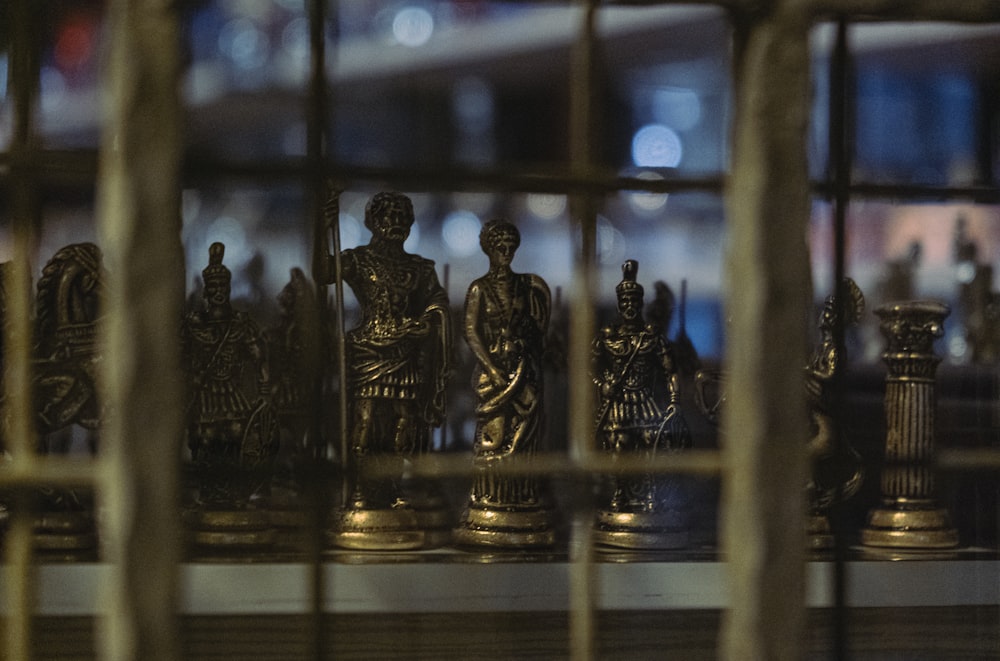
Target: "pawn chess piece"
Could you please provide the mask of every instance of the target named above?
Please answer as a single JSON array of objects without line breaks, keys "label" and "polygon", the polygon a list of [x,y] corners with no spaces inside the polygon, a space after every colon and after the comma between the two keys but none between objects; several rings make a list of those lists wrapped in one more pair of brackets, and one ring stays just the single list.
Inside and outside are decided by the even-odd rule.
[{"label": "pawn chess piece", "polygon": [[[197,546],[225,549],[265,548],[273,544],[277,533],[271,525],[267,502],[270,473],[277,448],[276,420],[269,400],[270,378],[263,344],[257,325],[247,314],[232,307],[230,299],[231,272],[223,265],[224,245],[214,242],[209,249],[209,265],[202,271],[204,286],[201,304],[186,315],[182,323],[183,358],[189,381],[189,403],[187,413],[187,442],[198,477],[196,506],[185,513],[185,521]],[[243,372],[248,365],[253,371],[252,376]]]},{"label": "pawn chess piece", "polygon": [[[643,287],[636,282],[638,263],[631,259],[623,265],[623,279],[617,287],[618,320],[600,331],[593,346],[595,381],[599,388],[599,403],[596,427],[601,448],[612,457],[649,457],[690,448],[692,441],[686,422],[678,406],[678,377],[670,348],[663,334],[643,320]],[[647,473],[611,475],[597,511],[594,534],[595,543],[603,546],[632,549],[673,549],[686,547],[689,542],[689,510],[681,481],[675,476]]]}]

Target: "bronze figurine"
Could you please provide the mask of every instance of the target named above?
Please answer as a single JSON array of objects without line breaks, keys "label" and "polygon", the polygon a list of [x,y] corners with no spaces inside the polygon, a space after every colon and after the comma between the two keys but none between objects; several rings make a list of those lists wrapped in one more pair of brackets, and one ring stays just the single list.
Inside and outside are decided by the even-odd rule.
[{"label": "bronze figurine", "polygon": [[281,528],[299,527],[304,524],[303,491],[303,477],[314,459],[318,441],[312,434],[314,398],[319,386],[319,379],[326,354],[320,335],[319,311],[314,287],[301,268],[291,268],[289,281],[277,297],[280,313],[277,323],[265,332],[268,357],[271,402],[276,418],[280,439],[271,489],[271,511],[273,523]]},{"label": "bronze figurine", "polygon": [[907,301],[886,304],[875,310],[887,343],[883,358],[888,368],[885,397],[886,429],[885,462],[881,476],[882,504],[870,511],[860,539],[865,546],[907,550],[952,548],[959,544],[957,531],[952,525],[948,511],[936,503],[934,469],[928,462],[934,450],[936,395],[935,374],[940,358],[934,353],[933,342],[944,335],[944,321],[951,310],[945,304],[934,301]]},{"label": "bronze figurine", "polygon": [[276,419],[269,400],[270,379],[264,344],[256,323],[244,312],[233,308],[230,298],[231,272],[223,263],[224,245],[217,242],[210,245],[208,266],[202,271],[203,287],[202,304],[186,314],[182,324],[182,355],[189,380],[189,401],[187,413],[187,442],[198,477],[197,507],[188,514],[187,522],[194,530],[194,542],[199,545],[221,547],[238,546],[249,547],[270,545],[276,536],[266,511],[270,471],[278,446]]},{"label": "bronze figurine", "polygon": [[[617,287],[618,318],[615,323],[600,330],[593,346],[593,361],[599,396],[596,429],[601,448],[613,457],[630,456],[648,457],[689,448],[692,442],[687,424],[678,406],[678,376],[671,350],[663,333],[643,320],[643,287],[636,282],[638,263],[629,259],[623,266],[623,278]],[[600,545],[636,549],[668,549],[685,547],[689,540],[687,502],[676,477],[642,473],[610,475],[606,493],[602,494],[595,521],[595,541]]]},{"label": "bronze figurine", "polygon": [[865,305],[863,293],[852,279],[844,278],[843,289],[848,298],[841,303],[836,294],[826,297],[819,321],[820,340],[806,370],[806,384],[813,435],[808,443],[812,464],[807,490],[808,503],[810,508],[807,526],[810,548],[827,549],[834,544],[827,514],[831,505],[854,495],[860,488],[863,476],[863,466],[860,456],[843,437],[843,432],[836,412],[836,378],[841,375],[847,360],[846,349],[838,347],[834,334],[838,325],[844,330],[860,321]]},{"label": "bronze figurine", "polygon": [[[433,261],[403,250],[415,218],[409,197],[390,191],[374,195],[365,207],[365,226],[373,233],[368,244],[330,256],[331,273],[352,288],[361,308],[360,324],[345,334],[346,373],[350,403],[350,473],[351,485],[347,502],[335,514],[329,537],[333,545],[353,549],[413,549],[425,545],[424,527],[440,525],[427,521],[437,515],[429,508],[417,507],[403,485],[403,464],[407,458],[430,450],[431,430],[444,422],[446,384],[451,368],[451,337],[447,295],[436,274]],[[392,474],[387,480],[368,477],[369,468]]]},{"label": "bronze figurine", "polygon": [[474,445],[474,481],[468,503],[453,537],[456,544],[519,548],[551,546],[555,541],[551,512],[544,506],[537,478],[532,475],[518,476],[498,473],[497,469],[518,459],[529,460],[536,451],[542,434],[543,418],[543,359],[551,305],[550,291],[544,280],[535,274],[514,273],[511,262],[520,243],[520,235],[516,227],[506,220],[498,219],[487,223],[480,232],[480,244],[490,263],[488,272],[470,284],[465,301],[464,334],[476,362],[472,385],[476,396],[476,427]]},{"label": "bronze figurine", "polygon": [[[96,453],[96,437],[102,416],[96,383],[101,354],[96,340],[104,293],[105,277],[100,249],[94,243],[77,243],[60,248],[44,266],[36,288],[35,313],[35,333],[32,382],[36,430],[41,454],[69,452],[74,426],[86,430],[90,453]],[[35,547],[55,551],[76,551],[95,547],[96,537],[90,495],[85,490],[44,488],[41,493],[39,514],[35,526]]]}]

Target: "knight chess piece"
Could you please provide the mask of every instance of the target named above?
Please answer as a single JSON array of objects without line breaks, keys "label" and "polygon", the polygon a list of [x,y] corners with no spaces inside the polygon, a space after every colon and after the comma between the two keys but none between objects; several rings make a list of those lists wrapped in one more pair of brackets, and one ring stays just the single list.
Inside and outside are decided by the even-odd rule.
[{"label": "knight chess piece", "polygon": [[841,303],[836,294],[826,297],[819,321],[820,340],[815,349],[806,371],[806,385],[813,433],[809,441],[810,454],[812,462],[807,491],[809,510],[807,522],[808,545],[817,550],[832,548],[834,541],[828,517],[829,508],[836,503],[848,499],[859,490],[863,477],[863,464],[860,456],[844,437],[837,411],[835,379],[840,375],[846,363],[846,348],[837,344],[834,334],[837,327],[844,329],[859,322],[865,306],[864,295],[853,280],[845,277],[843,288],[846,298]]},{"label": "knight chess piece", "polygon": [[209,248],[209,264],[202,272],[204,287],[201,304],[185,314],[182,325],[182,355],[189,382],[189,403],[187,409],[187,443],[198,480],[195,506],[184,513],[195,545],[220,549],[268,547],[275,541],[276,533],[267,510],[270,475],[278,444],[276,418],[270,402],[270,378],[264,345],[256,323],[244,312],[234,309],[230,300],[231,273],[223,263],[224,244],[214,242]]},{"label": "knight chess piece", "polygon": [[352,289],[361,307],[361,323],[345,334],[346,374],[350,411],[347,499],[333,514],[328,539],[333,546],[358,550],[414,550],[430,543],[441,543],[452,521],[444,503],[424,484],[415,489],[404,481],[405,465],[411,457],[430,451],[431,430],[444,422],[446,382],[451,370],[451,336],[447,295],[440,283],[431,260],[406,252],[403,246],[415,221],[411,200],[401,193],[383,192],[372,196],[365,208],[365,226],[373,233],[368,244],[330,256],[331,274]]},{"label": "knight chess piece", "polygon": [[948,511],[937,503],[935,496],[935,474],[928,462],[934,451],[936,393],[935,372],[941,359],[934,353],[933,342],[944,335],[944,321],[951,310],[945,304],[934,301],[906,301],[887,304],[875,310],[887,343],[883,358],[887,366],[885,402],[886,416],[885,462],[881,476],[882,501],[880,506],[871,510],[861,536],[862,545],[900,550],[947,549],[959,545],[958,533],[952,525]]},{"label": "knight chess piece", "polygon": [[551,510],[544,505],[537,476],[531,475],[511,475],[501,470],[519,460],[529,462],[536,451],[543,431],[543,359],[551,305],[550,289],[539,275],[514,273],[510,265],[520,241],[520,234],[514,225],[504,220],[492,220],[480,232],[480,244],[490,261],[489,271],[470,285],[466,297],[464,323],[465,338],[476,360],[473,383],[477,401],[473,484],[467,505],[453,536],[455,544],[512,548],[550,547],[555,540]]},{"label": "knight chess piece", "polygon": [[[102,357],[96,341],[105,283],[101,250],[93,242],[64,245],[44,266],[36,288],[32,396],[40,454],[66,453],[71,451],[76,430],[83,430],[90,454],[95,453],[102,412],[97,393],[96,374]],[[40,550],[58,552],[79,552],[96,547],[96,528],[94,522],[92,495],[87,489],[43,488],[37,496],[40,510],[35,523],[34,546]]]},{"label": "knight chess piece", "polygon": [[[623,278],[617,287],[618,317],[614,323],[600,330],[593,344],[593,362],[599,401],[596,428],[600,446],[612,457],[651,457],[690,448],[692,441],[688,426],[678,405],[678,377],[671,350],[663,333],[643,320],[643,287],[636,281],[638,262],[629,259],[623,266]],[[596,543],[603,546],[633,549],[672,549],[685,547],[689,542],[689,508],[681,481],[675,477],[646,473],[610,474],[596,514],[594,537]]]}]

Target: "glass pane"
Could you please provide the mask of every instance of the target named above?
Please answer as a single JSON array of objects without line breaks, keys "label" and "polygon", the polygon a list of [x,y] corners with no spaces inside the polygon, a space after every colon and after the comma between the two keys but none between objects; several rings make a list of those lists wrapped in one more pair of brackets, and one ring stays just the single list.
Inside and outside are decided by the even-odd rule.
[{"label": "glass pane", "polygon": [[983,120],[990,97],[988,81],[996,62],[996,42],[1000,29],[995,26],[964,27],[942,24],[903,25],[891,24],[858,25],[851,30],[852,47],[857,57],[855,76],[856,92],[855,179],[866,182],[964,186],[983,183],[989,177],[992,157],[989,151],[989,123]]},{"label": "glass pane", "polygon": [[[583,24],[580,8],[556,4],[476,3],[474,10],[459,2],[424,6],[392,4],[365,15],[356,8],[340,10],[346,24],[332,61],[335,128],[332,148],[343,163],[371,166],[427,166],[533,167],[566,164],[569,154],[571,50]],[[667,8],[602,8],[596,23],[601,44],[599,65],[607,86],[596,104],[602,127],[602,144],[595,150],[601,162],[616,171],[650,167],[687,175],[717,173],[723,161],[728,92],[728,29],[722,13],[708,8],[671,7]]]},{"label": "glass pane", "polygon": [[308,18],[303,0],[278,0],[262,2],[213,1],[194,4],[184,15],[184,49],[183,96],[189,113],[185,130],[190,152],[216,158],[254,159],[304,154],[306,147],[305,111],[305,90],[310,74],[310,43]]}]

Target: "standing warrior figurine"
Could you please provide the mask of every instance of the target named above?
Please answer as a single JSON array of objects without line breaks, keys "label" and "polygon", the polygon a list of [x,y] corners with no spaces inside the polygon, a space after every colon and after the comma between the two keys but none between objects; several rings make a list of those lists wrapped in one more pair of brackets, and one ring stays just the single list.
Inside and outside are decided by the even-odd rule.
[{"label": "standing warrior figurine", "polygon": [[544,280],[537,275],[514,273],[510,265],[521,239],[517,228],[506,220],[491,220],[480,232],[480,245],[490,262],[489,271],[471,284],[466,296],[464,328],[466,340],[477,362],[472,382],[477,400],[476,413],[477,419],[474,446],[476,472],[469,503],[454,537],[459,544],[517,547],[551,546],[555,541],[550,514],[541,504],[537,479],[533,476],[500,476],[494,469],[510,458],[533,456],[542,430],[543,372],[543,354],[550,313],[550,291]]},{"label": "standing warrior figurine", "polygon": [[[350,449],[359,475],[367,465],[391,466],[414,454],[429,450],[431,428],[441,425],[445,416],[445,388],[450,369],[451,343],[447,294],[439,282],[433,261],[405,251],[403,247],[415,219],[409,197],[393,192],[381,192],[372,197],[365,209],[365,225],[373,234],[368,244],[340,254],[341,280],[351,287],[361,307],[361,324],[345,334],[347,389],[351,400]],[[425,543],[416,513],[401,487],[401,464],[398,479],[376,480],[359,477],[344,508],[337,514],[330,540],[336,545],[356,549],[416,549]],[[331,272],[335,272],[336,256],[331,255]]]},{"label": "standing warrior figurine", "polygon": [[[257,325],[246,313],[233,309],[230,300],[231,272],[222,263],[225,247],[216,241],[209,248],[209,264],[202,272],[204,285],[202,305],[186,314],[182,324],[183,360],[189,376],[189,397],[187,440],[193,461],[199,469],[199,503],[201,511],[193,523],[198,543],[212,545],[269,543],[274,533],[268,527],[268,514],[250,503],[263,498],[268,480],[267,471],[277,451],[276,423],[268,398],[270,379],[263,343]],[[244,374],[245,364],[254,367],[253,377]],[[255,384],[256,400],[251,402]]]},{"label": "standing warrior figurine", "polygon": [[[691,446],[690,432],[678,406],[678,379],[670,348],[661,332],[642,320],[643,288],[636,281],[638,262],[629,259],[623,266],[623,279],[616,288],[619,318],[615,324],[600,330],[593,347],[595,381],[600,393],[597,421],[597,434],[603,449],[614,457],[627,455],[651,458],[659,452],[685,449]],[[647,473],[638,475],[614,475],[598,509],[595,527],[595,541],[608,546],[648,549],[681,547],[687,544],[688,536],[685,508],[675,480]],[[666,407],[658,403],[665,388]]]}]

